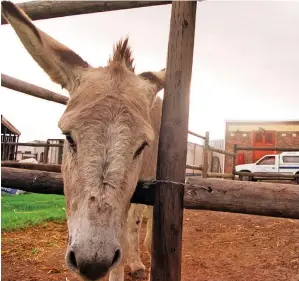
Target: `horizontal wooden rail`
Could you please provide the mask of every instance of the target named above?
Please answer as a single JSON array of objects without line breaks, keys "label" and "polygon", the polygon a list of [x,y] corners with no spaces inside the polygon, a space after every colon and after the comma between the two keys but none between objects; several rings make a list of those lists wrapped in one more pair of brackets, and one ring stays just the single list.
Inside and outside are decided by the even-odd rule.
[{"label": "horizontal wooden rail", "polygon": [[39,98],[58,103],[66,105],[69,99],[69,98],[51,91],[35,85],[29,83],[12,77],[5,74],[1,74],[1,86],[20,92]]},{"label": "horizontal wooden rail", "polygon": [[270,173],[257,172],[253,173],[249,172],[235,172],[235,175],[242,176],[253,176],[255,178],[268,178],[266,177],[275,178],[286,178],[290,179],[299,178],[299,174],[295,175],[280,173],[276,172]]},{"label": "horizontal wooden rail", "polygon": [[5,167],[1,167],[1,186],[11,188],[20,189],[29,192],[39,193],[46,194],[54,194],[63,195],[63,181],[61,173],[45,172],[46,171],[29,170],[14,168]]},{"label": "horizontal wooden rail", "polygon": [[[257,182],[234,181],[225,179],[206,179],[198,177],[193,177],[188,179],[187,183],[187,187],[185,191],[184,203],[184,207],[190,209],[200,209],[257,215],[277,217],[281,217],[299,219],[299,189],[297,185],[288,184]],[[199,186],[208,187],[212,188],[209,193],[203,188],[199,188]]]},{"label": "horizontal wooden rail", "polygon": [[205,139],[205,136],[203,136],[194,132],[190,131],[188,131],[188,134],[198,137],[202,139]]},{"label": "horizontal wooden rail", "polygon": [[7,142],[3,144],[8,145],[15,145],[22,146],[39,147],[63,147],[63,143],[54,144],[53,142],[53,144],[41,143],[25,143],[11,142]]},{"label": "horizontal wooden rail", "polygon": [[43,164],[37,163],[39,164],[33,163],[26,163],[11,161],[1,161],[1,166],[4,167],[18,168],[22,169],[35,170],[45,171],[52,172],[61,173],[61,165],[55,164]]},{"label": "horizontal wooden rail", "polygon": [[218,173],[208,172],[207,174],[208,178],[224,178],[231,179],[233,178],[233,174],[225,173]]},{"label": "horizontal wooden rail", "polygon": [[235,153],[220,149],[218,149],[210,146],[209,145],[208,150],[222,154],[224,154],[228,156],[233,156],[234,158],[235,154]]},{"label": "horizontal wooden rail", "polygon": [[[13,161],[1,161],[1,166],[4,167],[18,168],[22,169],[35,170],[45,171],[52,172],[60,173],[61,171],[61,165],[57,164],[43,164],[37,163],[39,164],[33,163],[25,163]],[[186,169],[201,170],[201,166],[187,165],[186,164]],[[200,173],[196,174],[199,175],[200,175]]]},{"label": "horizontal wooden rail", "polygon": [[[219,173],[211,172],[207,172],[207,178],[224,178],[231,179],[233,178],[233,174],[225,173]],[[202,176],[202,171],[198,171],[200,172],[197,172],[197,174]]]},{"label": "horizontal wooden rail", "polygon": [[202,175],[199,173],[194,173],[190,172],[192,173],[185,173],[185,179],[190,178],[188,177],[193,177],[197,176],[197,177]]},{"label": "horizontal wooden rail", "polygon": [[[63,185],[63,179],[61,173],[48,172],[44,171],[30,170],[14,168],[5,167],[1,167],[1,184],[3,187],[12,188],[23,190],[29,192],[45,194],[55,194],[62,195],[64,194]],[[136,190],[132,198],[131,202],[135,203],[139,203],[147,205],[153,205],[154,199],[154,188],[148,188],[148,186],[143,186],[144,182],[139,182],[137,186]]]},{"label": "horizontal wooden rail", "polygon": [[[42,164],[30,163],[26,163],[11,161],[2,161],[1,163],[2,167],[20,168],[22,169],[35,170],[53,172],[60,173],[61,171],[61,165],[53,164]],[[233,176],[232,174],[214,173],[208,172],[208,177],[213,178],[232,178]],[[200,171],[195,174],[199,177],[202,173],[202,166],[188,165],[186,165],[186,169],[190,169]],[[190,173],[186,175],[188,176]]]},{"label": "horizontal wooden rail", "polygon": [[186,169],[198,170],[202,170],[202,165],[194,165],[186,164]]},{"label": "horizontal wooden rail", "polygon": [[[42,99],[66,105],[69,99],[68,97],[62,95],[46,89],[35,85],[16,78],[10,76],[5,74],[1,74],[1,86],[4,87],[36,97]],[[188,131],[188,133],[194,136],[198,137],[205,140],[205,136],[195,133],[191,131]],[[83,0],[82,3],[84,3]],[[52,1],[47,1],[50,2]],[[67,1],[70,2],[72,1]]]},{"label": "horizontal wooden rail", "polygon": [[238,146],[237,145],[236,150],[246,150],[244,151],[251,150],[258,150],[262,151],[263,150],[268,151],[272,151],[289,152],[294,152],[299,151],[299,147],[297,148],[291,148],[275,147],[244,147]]},{"label": "horizontal wooden rail", "polygon": [[[37,20],[46,19],[69,16],[93,13],[112,11],[126,9],[139,8],[144,7],[155,6],[160,5],[171,4],[172,1],[30,1],[26,2],[17,4],[17,6],[23,10],[32,20]],[[7,22],[1,15],[1,24],[7,24]]]},{"label": "horizontal wooden rail", "polygon": [[[288,184],[235,181],[223,179],[218,179],[195,177],[190,177],[187,181],[184,196],[184,208],[227,212],[248,214],[299,219],[299,189],[297,185]],[[62,174],[56,173],[28,170],[13,168],[1,167],[2,177],[2,186],[5,187],[15,188],[30,192],[49,194],[63,194],[63,185]],[[154,201],[154,192],[155,188],[148,188],[143,182],[139,182],[137,186],[131,202],[149,205],[153,205]]]}]

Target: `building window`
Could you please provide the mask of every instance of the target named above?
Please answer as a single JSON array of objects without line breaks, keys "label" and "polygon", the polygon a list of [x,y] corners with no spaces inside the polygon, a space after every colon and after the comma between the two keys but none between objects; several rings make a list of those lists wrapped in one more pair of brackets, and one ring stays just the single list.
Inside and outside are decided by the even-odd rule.
[{"label": "building window", "polygon": [[268,144],[272,144],[273,142],[273,135],[269,133],[265,133],[265,143]]},{"label": "building window", "polygon": [[255,138],[255,142],[258,143],[263,143],[263,138],[261,133],[256,133]]}]

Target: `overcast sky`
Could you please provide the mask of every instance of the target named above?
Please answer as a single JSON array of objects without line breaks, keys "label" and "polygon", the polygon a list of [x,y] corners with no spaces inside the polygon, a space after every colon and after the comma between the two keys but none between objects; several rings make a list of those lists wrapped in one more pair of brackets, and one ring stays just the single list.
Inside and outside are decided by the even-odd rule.
[{"label": "overcast sky", "polygon": [[[197,10],[196,29],[190,109],[189,129],[202,134],[208,129],[212,138],[224,138],[224,120],[282,120],[299,119],[299,1],[288,2],[228,1],[208,1],[198,3]],[[163,6],[84,15],[45,20],[35,21],[37,26],[78,53],[93,66],[104,66],[111,52],[114,42],[129,34],[138,72],[165,68],[167,50],[171,5]],[[58,121],[64,110],[64,106],[32,97],[1,87],[0,102],[0,112],[22,132],[21,141],[30,141],[36,139],[61,138],[62,136],[57,126]],[[1,26],[1,72],[62,94],[67,95],[58,85],[54,84],[29,55],[10,26]]]}]

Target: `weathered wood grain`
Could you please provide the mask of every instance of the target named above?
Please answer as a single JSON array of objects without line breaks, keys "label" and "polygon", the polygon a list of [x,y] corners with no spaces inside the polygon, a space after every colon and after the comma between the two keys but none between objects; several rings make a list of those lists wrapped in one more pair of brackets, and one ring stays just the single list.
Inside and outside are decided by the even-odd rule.
[{"label": "weathered wood grain", "polygon": [[[171,1],[31,1],[17,4],[17,6],[23,10],[32,20],[38,20],[77,15],[93,13],[112,11],[126,9],[139,8],[144,7],[155,6],[160,5],[171,4]],[[3,16],[1,16],[1,24],[7,24],[7,22]]]},{"label": "weathered wood grain", "polygon": [[[258,215],[277,217],[282,217],[299,219],[299,189],[297,185],[274,183],[237,181],[221,179],[205,179],[198,177],[193,177],[188,179],[187,183],[187,187],[185,191],[184,203],[184,207],[188,209],[199,209],[238,213]],[[201,189],[200,186],[206,187]]]},{"label": "weathered wood grain", "polygon": [[66,105],[69,99],[69,98],[51,91],[32,84],[12,77],[4,74],[1,74],[1,86],[4,87],[20,92],[36,97],[50,101]]},{"label": "weathered wood grain", "polygon": [[[184,191],[184,208],[189,209],[208,210],[226,212],[249,214],[276,217],[299,219],[299,190],[298,185],[272,183],[237,181],[218,179],[206,179],[199,177],[193,177],[188,179]],[[2,186],[6,187],[15,188],[30,192],[48,194],[63,194],[63,181],[61,173],[57,173],[33,170],[28,170],[15,168],[1,167],[2,179]],[[132,198],[131,202],[149,205],[153,205],[155,197],[154,186],[148,187],[144,182],[140,181]]]},{"label": "weathered wood grain", "polygon": [[[185,182],[185,177],[189,108],[189,98],[192,68],[196,11],[196,2],[192,1],[173,1],[172,8],[168,48],[167,65],[162,117],[160,133],[157,172],[157,179],[168,180],[178,182]],[[170,183],[163,183],[156,187],[153,224],[152,255],[151,281],[179,281],[181,277],[182,226],[183,216],[183,203],[184,187]]]},{"label": "weathered wood grain", "polygon": [[31,163],[27,163],[12,161],[1,161],[1,166],[4,167],[17,168],[21,169],[34,170],[45,171],[50,172],[61,173],[61,165],[55,164],[41,164]]}]

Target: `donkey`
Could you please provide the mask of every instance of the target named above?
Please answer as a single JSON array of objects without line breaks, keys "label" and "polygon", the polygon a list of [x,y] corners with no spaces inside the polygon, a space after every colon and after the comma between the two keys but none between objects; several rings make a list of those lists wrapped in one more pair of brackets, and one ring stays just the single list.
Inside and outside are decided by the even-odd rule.
[{"label": "donkey", "polygon": [[[79,275],[84,280],[100,280],[109,273],[109,281],[124,281],[124,264],[128,259],[133,272],[144,272],[144,266],[140,259],[138,244],[140,224],[145,205],[131,205],[130,201],[138,180],[152,180],[155,176],[158,140],[161,119],[162,101],[156,94],[164,88],[165,69],[157,72],[145,72],[138,75],[134,72],[133,57],[128,42],[128,38],[119,41],[114,47],[113,53],[105,67],[93,68],[77,54],[36,27],[25,13],[9,1],[2,1],[2,14],[14,29],[24,46],[33,58],[52,80],[68,90],[70,98],[58,125],[66,139],[63,150],[62,172],[66,202],[66,210],[69,239],[65,257],[68,267]],[[149,217],[145,242],[149,252],[151,245],[152,208],[148,208]]]}]

